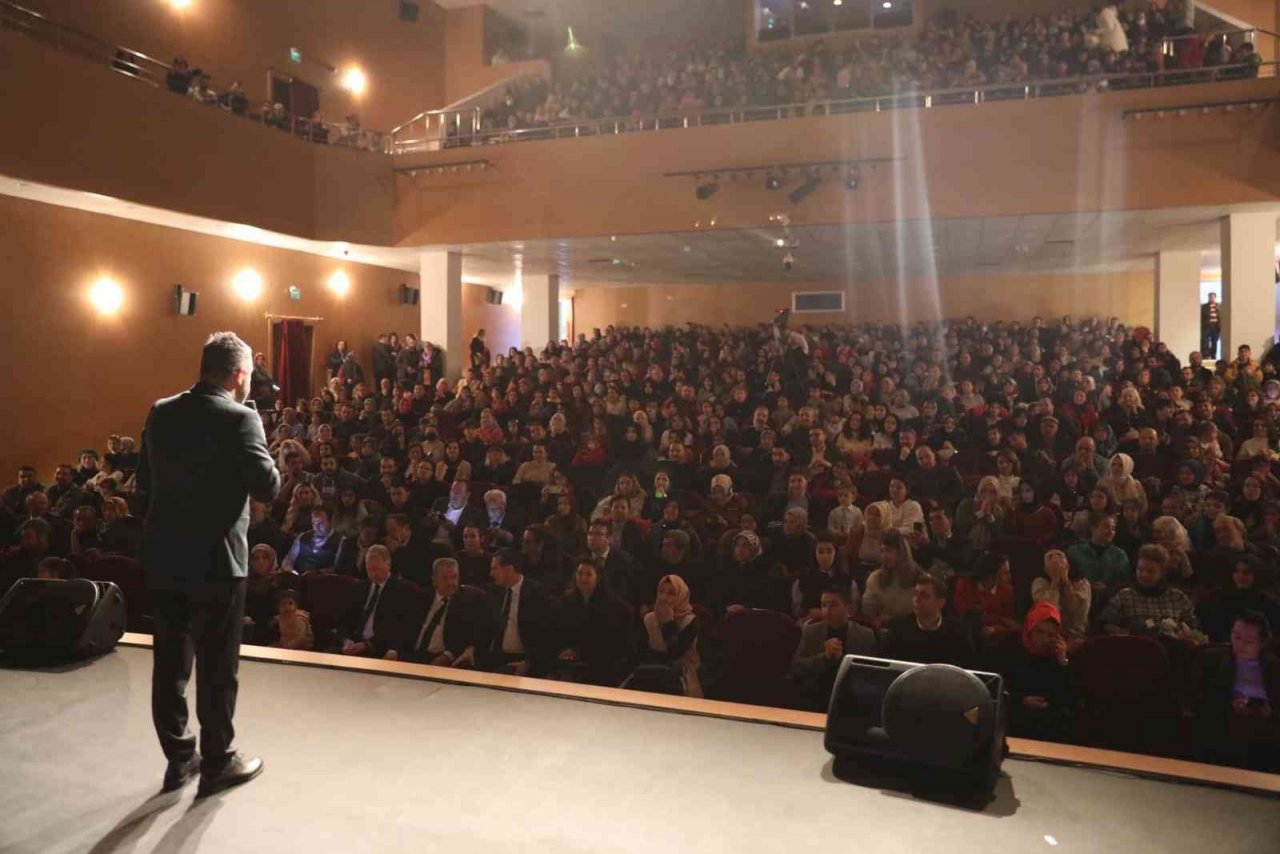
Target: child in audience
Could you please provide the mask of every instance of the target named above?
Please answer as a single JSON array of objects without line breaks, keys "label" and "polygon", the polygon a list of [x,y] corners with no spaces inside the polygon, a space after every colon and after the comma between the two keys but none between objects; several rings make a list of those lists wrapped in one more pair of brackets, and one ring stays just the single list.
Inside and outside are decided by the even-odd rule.
[{"label": "child in audience", "polygon": [[308,650],[312,648],[314,641],[309,612],[299,609],[295,591],[284,589],[278,593],[278,614],[274,621],[280,637],[275,646],[287,649]]}]

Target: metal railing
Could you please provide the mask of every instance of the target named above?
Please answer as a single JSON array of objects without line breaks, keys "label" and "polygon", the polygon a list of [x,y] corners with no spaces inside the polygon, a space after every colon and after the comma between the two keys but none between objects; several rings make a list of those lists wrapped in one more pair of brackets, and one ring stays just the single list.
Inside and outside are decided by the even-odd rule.
[{"label": "metal railing", "polygon": [[[686,128],[863,112],[880,112],[899,109],[918,109],[1059,96],[1277,76],[1277,61],[1254,64],[1225,65],[1133,73],[1114,73],[921,91],[903,91],[885,95],[796,103],[697,110],[646,116],[615,116],[558,122],[547,125],[512,129],[482,127],[482,111],[429,110],[392,132],[389,149],[393,155],[473,146]],[[1280,39],[1276,34],[1259,28],[1212,34],[1213,38],[1237,36],[1252,43],[1259,34]],[[421,129],[416,133],[405,132],[415,127]]]},{"label": "metal railing", "polygon": [[438,150],[446,145],[446,140],[458,134],[459,129],[465,129],[468,136],[482,132],[482,119],[485,111],[496,101],[502,98],[513,84],[525,79],[546,75],[546,69],[534,70],[526,69],[502,80],[497,81],[465,98],[439,109],[422,111],[411,119],[389,131],[391,152],[395,153],[397,149],[410,150]]},{"label": "metal railing", "polygon": [[[70,26],[55,21],[39,13],[6,0],[0,0],[0,29],[14,30],[59,50],[92,62],[104,64],[111,70],[161,89],[165,88],[172,65],[133,49],[118,45]],[[240,111],[233,110],[229,98],[206,102],[224,110],[317,144],[330,144],[383,153],[388,153],[387,135],[343,122],[325,122],[288,115],[265,115],[244,109]]]}]

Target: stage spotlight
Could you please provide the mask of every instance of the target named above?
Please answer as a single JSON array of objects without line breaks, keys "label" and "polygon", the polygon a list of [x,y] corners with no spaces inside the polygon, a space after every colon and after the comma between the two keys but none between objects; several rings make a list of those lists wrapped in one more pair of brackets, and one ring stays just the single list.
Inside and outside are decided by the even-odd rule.
[{"label": "stage spotlight", "polygon": [[782,183],[781,179],[777,173],[771,170],[766,174],[765,183],[765,189],[769,191],[775,191],[780,189]]},{"label": "stage spotlight", "polygon": [[709,200],[718,190],[718,185],[714,180],[710,180],[698,185],[695,192],[697,199],[704,201]]},{"label": "stage spotlight", "polygon": [[816,174],[812,174],[806,180],[792,191],[788,196],[789,201],[794,205],[798,204],[819,187],[821,183],[821,176]]},{"label": "stage spotlight", "polygon": [[846,172],[845,183],[846,189],[851,191],[858,189],[859,181],[857,171],[851,168]]}]

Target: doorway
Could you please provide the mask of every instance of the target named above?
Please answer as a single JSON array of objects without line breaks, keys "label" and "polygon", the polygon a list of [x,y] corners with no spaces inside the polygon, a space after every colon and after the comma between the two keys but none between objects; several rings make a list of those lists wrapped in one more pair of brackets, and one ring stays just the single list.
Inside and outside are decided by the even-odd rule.
[{"label": "doorway", "polygon": [[269,71],[270,97],[273,103],[283,104],[290,115],[297,119],[310,119],[315,112],[320,109],[318,88],[295,77]]},{"label": "doorway", "polygon": [[271,320],[271,362],[276,382],[280,389],[280,397],[286,406],[292,406],[299,399],[310,399],[312,395],[312,368],[314,327],[301,318],[276,318]]}]

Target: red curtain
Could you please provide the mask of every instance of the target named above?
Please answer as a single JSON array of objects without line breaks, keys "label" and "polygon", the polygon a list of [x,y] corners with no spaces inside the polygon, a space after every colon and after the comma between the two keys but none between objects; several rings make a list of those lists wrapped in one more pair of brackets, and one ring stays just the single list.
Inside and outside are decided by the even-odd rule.
[{"label": "red curtain", "polygon": [[272,323],[272,339],[274,374],[280,389],[281,399],[290,407],[300,398],[311,398],[311,351],[314,333],[314,328],[306,325],[301,319],[283,319]]}]

